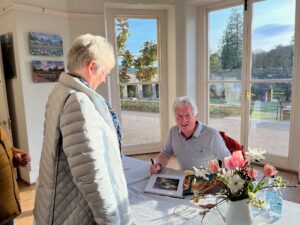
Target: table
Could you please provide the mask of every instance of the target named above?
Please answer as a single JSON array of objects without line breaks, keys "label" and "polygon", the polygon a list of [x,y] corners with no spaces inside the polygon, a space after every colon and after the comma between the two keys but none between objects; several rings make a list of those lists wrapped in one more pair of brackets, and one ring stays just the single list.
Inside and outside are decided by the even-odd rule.
[{"label": "table", "polygon": [[[201,217],[199,214],[200,209],[190,203],[189,199],[192,196],[188,196],[184,199],[175,198],[153,194],[145,193],[143,191],[147,183],[150,176],[149,169],[150,163],[125,156],[123,156],[122,159],[126,178],[128,186],[129,198],[134,221],[138,225],[200,225]],[[291,225],[300,225],[300,204],[293,203],[283,200],[282,217],[279,221],[272,223],[272,225],[282,225],[286,224]],[[203,222],[204,225],[224,225],[224,224],[216,209],[212,209],[206,216]],[[165,173],[177,175],[183,172],[166,168],[161,172]],[[227,203],[220,205],[220,210],[226,212]],[[254,225],[262,225],[267,223],[260,221],[255,221]]]}]

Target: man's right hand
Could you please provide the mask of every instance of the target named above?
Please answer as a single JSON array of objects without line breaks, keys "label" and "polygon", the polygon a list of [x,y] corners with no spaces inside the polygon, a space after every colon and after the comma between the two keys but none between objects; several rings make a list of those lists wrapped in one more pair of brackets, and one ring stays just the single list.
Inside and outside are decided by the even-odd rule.
[{"label": "man's right hand", "polygon": [[150,168],[150,172],[151,174],[155,174],[159,173],[162,169],[162,165],[159,163],[154,163],[156,164],[151,164]]}]

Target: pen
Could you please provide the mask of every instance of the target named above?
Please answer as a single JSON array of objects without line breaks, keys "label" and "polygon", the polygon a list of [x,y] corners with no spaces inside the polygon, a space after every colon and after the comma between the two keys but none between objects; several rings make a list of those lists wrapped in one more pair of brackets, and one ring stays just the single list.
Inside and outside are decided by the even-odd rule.
[{"label": "pen", "polygon": [[152,165],[154,165],[154,161],[151,157],[150,161],[151,160]]}]

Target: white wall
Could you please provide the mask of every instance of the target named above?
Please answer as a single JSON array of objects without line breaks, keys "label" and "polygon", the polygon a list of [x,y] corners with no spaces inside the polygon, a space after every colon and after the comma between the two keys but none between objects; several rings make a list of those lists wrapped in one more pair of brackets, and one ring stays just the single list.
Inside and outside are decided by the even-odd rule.
[{"label": "white wall", "polygon": [[[56,83],[33,83],[32,76],[32,67],[31,62],[34,60],[65,61],[66,57],[66,53],[69,46],[69,29],[68,18],[46,15],[39,13],[17,11],[16,16],[17,32],[18,46],[17,46],[19,58],[19,75],[22,79],[22,83],[24,107],[26,122],[26,126],[29,152],[32,158],[30,176],[30,180],[26,179],[30,183],[35,182],[38,175],[39,163],[43,137],[43,126],[45,111],[45,106],[50,92],[55,84]],[[63,40],[64,52],[64,57],[34,56],[30,54],[28,45],[29,43],[28,33],[30,32],[40,32],[44,33],[57,34],[61,36]],[[26,173],[21,170],[21,176],[24,180]]]}]

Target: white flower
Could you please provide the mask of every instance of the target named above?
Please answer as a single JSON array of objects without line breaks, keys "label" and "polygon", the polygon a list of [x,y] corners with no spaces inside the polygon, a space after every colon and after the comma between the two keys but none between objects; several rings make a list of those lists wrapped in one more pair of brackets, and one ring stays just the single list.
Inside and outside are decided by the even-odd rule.
[{"label": "white flower", "polygon": [[245,153],[247,157],[250,161],[260,161],[265,159],[266,158],[262,155],[266,153],[266,151],[261,149],[262,148],[251,148],[249,147],[247,152]]},{"label": "white flower", "polygon": [[230,180],[229,179],[229,183],[228,186],[233,194],[234,194],[240,190],[243,186],[245,182],[239,175],[235,174],[236,175],[232,176]]},{"label": "white flower", "polygon": [[208,174],[206,169],[202,168],[199,169],[195,167],[193,167],[193,168],[195,172],[195,176],[197,177],[201,177],[206,180],[209,180]]}]

